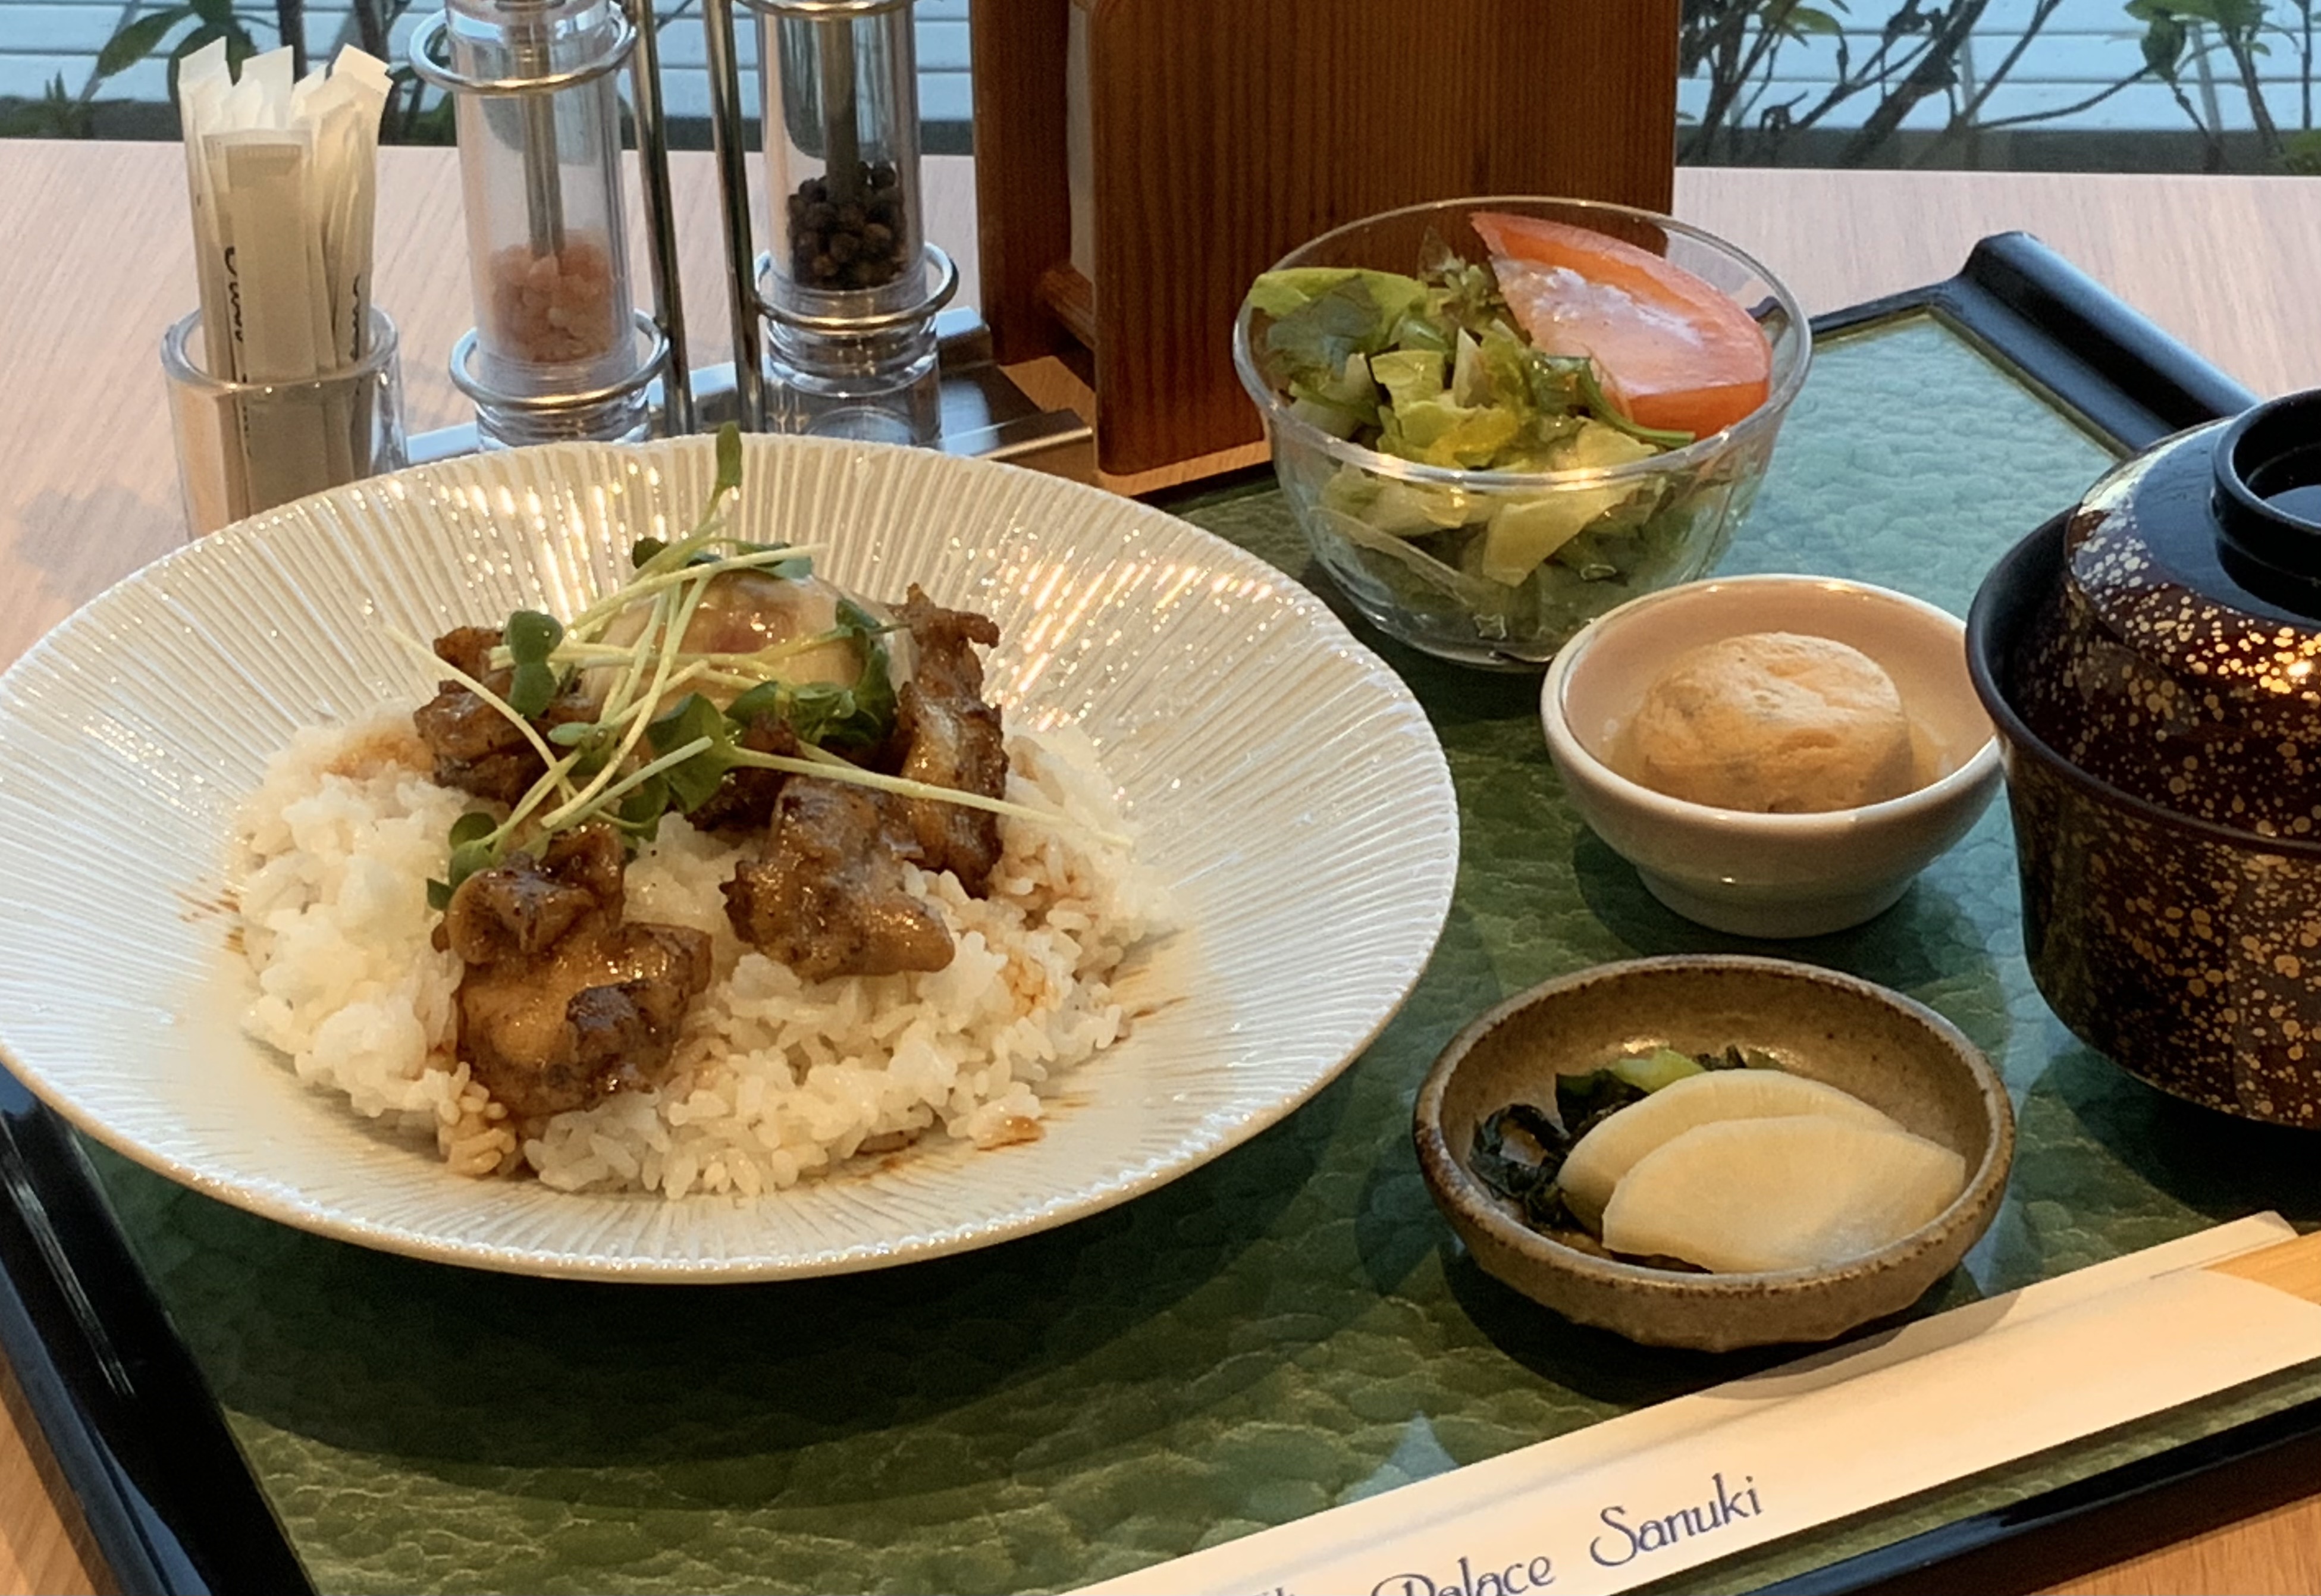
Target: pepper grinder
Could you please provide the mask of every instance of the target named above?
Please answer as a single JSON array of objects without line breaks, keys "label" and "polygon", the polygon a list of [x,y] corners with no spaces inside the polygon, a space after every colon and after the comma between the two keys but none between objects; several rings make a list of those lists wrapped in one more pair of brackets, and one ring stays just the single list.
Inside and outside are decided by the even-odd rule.
[{"label": "pepper grinder", "polygon": [[754,257],[731,0],[709,0],[705,12],[713,119],[724,195],[740,408],[747,427],[915,444],[934,443],[942,429],[936,315],[958,287],[954,264],[924,237],[911,0],[743,0],[759,19],[765,156],[774,249]]},{"label": "pepper grinder", "polygon": [[[679,300],[651,0],[447,0],[445,10],[423,21],[410,42],[412,69],[454,100],[477,323],[452,351],[451,378],[476,406],[478,436],[487,448],[565,440],[636,441],[650,433],[649,387],[660,378],[666,432],[690,432],[693,418]],[[655,301],[651,315],[634,308],[620,177],[620,114],[615,75],[630,64]]]}]

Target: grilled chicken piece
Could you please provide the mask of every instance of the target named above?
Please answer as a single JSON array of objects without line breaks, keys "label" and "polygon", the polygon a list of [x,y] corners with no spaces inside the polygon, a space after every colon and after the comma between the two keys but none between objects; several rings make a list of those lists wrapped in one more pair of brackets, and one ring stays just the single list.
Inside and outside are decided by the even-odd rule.
[{"label": "grilled chicken piece", "polygon": [[[728,771],[710,797],[686,816],[696,827],[724,833],[758,831],[769,825],[787,776],[785,772],[739,765]],[[742,747],[760,752],[796,758],[801,753],[801,745],[787,724],[777,716],[762,713],[753,718],[738,740]]]},{"label": "grilled chicken piece", "polygon": [[458,990],[459,1053],[494,1097],[521,1119],[591,1107],[614,1091],[658,1085],[668,1067],[687,1004],[709,984],[712,973],[711,939],[696,930],[623,920],[623,845],[611,827],[597,824],[559,834],[538,862],[522,853],[461,882],[446,912],[441,935],[466,965]]},{"label": "grilled chicken piece", "polygon": [[[1004,797],[1008,767],[1000,711],[982,698],[983,671],[973,644],[995,645],[1000,638],[996,624],[979,614],[951,610],[933,604],[915,583],[897,614],[913,641],[912,679],[899,690],[896,743],[902,750],[899,775],[994,798]],[[997,816],[986,811],[939,800],[904,800],[902,815],[921,862],[930,870],[951,870],[969,894],[981,895],[1002,851]]]},{"label": "grilled chicken piece", "polygon": [[[510,720],[460,681],[440,680],[435,697],[414,713],[414,725],[433,755],[435,782],[502,803],[514,804],[541,778],[546,767],[530,742]],[[513,679],[513,670],[490,668],[487,654],[504,640],[500,629],[462,626],[438,637],[433,646],[436,656],[505,698]],[[567,721],[595,719],[595,702],[575,686],[558,698],[532,724],[542,731]]]},{"label": "grilled chicken piece", "polygon": [[863,788],[813,778],[793,778],[782,789],[764,860],[742,862],[724,889],[735,934],[808,980],[942,970],[955,953],[950,934],[934,907],[907,890],[902,874],[905,853],[912,847],[897,801]]}]

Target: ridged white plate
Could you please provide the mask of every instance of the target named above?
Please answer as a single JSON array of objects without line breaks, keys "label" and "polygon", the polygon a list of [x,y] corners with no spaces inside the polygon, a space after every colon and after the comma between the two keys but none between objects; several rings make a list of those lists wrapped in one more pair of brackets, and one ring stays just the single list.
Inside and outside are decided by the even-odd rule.
[{"label": "ridged white plate", "polygon": [[471,459],[345,488],[224,530],[145,570],[80,610],[0,678],[0,1049],[28,1086],[77,1126],[147,1166],[224,1201],[325,1236],[428,1258],[536,1274],[644,1280],[761,1279],[879,1267],[1039,1231],[1154,1189],[1279,1121],[1338,1072],[1393,1015],[1422,970],[1447,913],[1458,853],[1456,807],[1439,743],[1402,682],[1291,579],[1182,521],[1048,476],[924,451],[755,438],[745,474],[747,535],[833,544],[819,569],[869,596],[898,598],[910,582],[1000,623],[990,679],[1014,725],[1076,721],[1093,734],[1166,881],[1181,926],[1126,990],[1140,1004],[1173,997],[1122,1044],[1074,1073],[1038,1142],[987,1152],[950,1146],[761,1198],[564,1195],[529,1181],[472,1181],[371,1126],[238,1028],[252,985],[226,944],[225,871],[233,810],[296,727],[423,699],[431,674],[382,634],[390,626],[421,639],[527,606],[569,616],[624,570],[633,541],[688,528],[714,475],[705,439],[622,451],[574,446]]}]

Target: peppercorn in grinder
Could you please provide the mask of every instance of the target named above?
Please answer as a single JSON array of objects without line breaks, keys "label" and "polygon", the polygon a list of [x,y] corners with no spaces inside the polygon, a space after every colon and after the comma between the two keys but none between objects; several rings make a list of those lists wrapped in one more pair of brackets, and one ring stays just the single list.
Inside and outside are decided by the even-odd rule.
[{"label": "peppercorn in grinder", "polygon": [[[477,324],[452,351],[451,377],[476,406],[478,438],[487,448],[573,439],[628,442],[655,431],[651,388],[660,379],[660,431],[687,433],[692,424],[651,0],[448,0],[445,11],[423,21],[409,45],[414,72],[450,93],[455,106]],[[622,197],[617,74],[631,69],[654,297],[652,315],[635,308]]]},{"label": "peppercorn in grinder", "polygon": [[924,238],[920,177],[919,120],[911,0],[742,0],[758,17],[763,133],[773,249],[754,257],[730,0],[708,0],[704,18],[728,249],[736,344],[736,391],[744,426],[758,429],[916,444],[934,443],[942,429],[936,318],[959,282],[951,260]]}]

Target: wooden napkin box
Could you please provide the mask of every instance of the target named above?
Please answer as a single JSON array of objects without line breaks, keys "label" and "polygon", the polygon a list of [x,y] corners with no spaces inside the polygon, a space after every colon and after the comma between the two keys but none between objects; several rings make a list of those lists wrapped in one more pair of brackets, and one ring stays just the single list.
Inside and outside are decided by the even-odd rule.
[{"label": "wooden napkin box", "polygon": [[1002,363],[1060,355],[1094,387],[1099,467],[1115,475],[1149,470],[1258,440],[1261,427],[1232,369],[1229,332],[1252,278],[1298,244],[1338,224],[1398,205],[1465,195],[1573,195],[1666,211],[1673,182],[1679,0],[980,0],[970,9],[983,307]]}]

